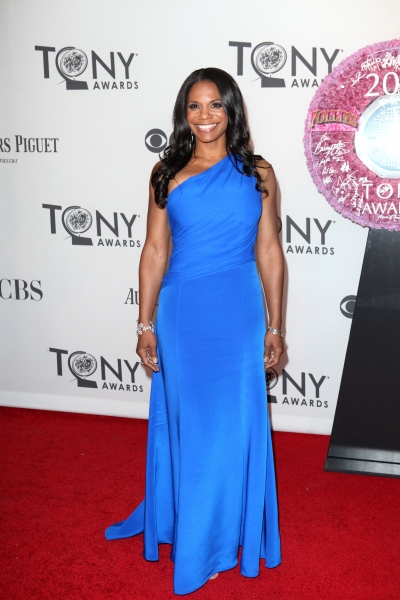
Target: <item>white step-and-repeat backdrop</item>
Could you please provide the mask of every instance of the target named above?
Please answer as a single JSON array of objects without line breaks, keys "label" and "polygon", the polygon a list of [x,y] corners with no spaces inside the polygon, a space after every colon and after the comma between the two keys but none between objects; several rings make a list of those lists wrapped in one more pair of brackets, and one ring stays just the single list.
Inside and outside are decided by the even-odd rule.
[{"label": "white step-and-repeat backdrop", "polygon": [[[92,0],[3,0],[0,9],[0,97],[1,266],[0,275],[1,359],[1,405],[147,418],[150,380],[135,353],[138,304],[138,263],[145,236],[149,173],[172,132],[171,115],[176,94],[185,77],[198,67],[215,66],[230,72],[239,83],[247,105],[255,149],[273,164],[278,178],[283,250],[286,258],[285,317],[287,357],[269,382],[273,427],[278,430],[329,433],[332,424],[368,231],[336,214],[314,186],[306,166],[302,138],[308,106],[321,81],[342,59],[367,44],[394,38],[398,33],[400,4],[394,0],[383,0],[378,4],[369,0],[338,0],[333,5],[312,0],[271,3],[264,0],[205,0],[198,5],[184,1]],[[261,76],[257,68],[257,46],[271,41],[280,47],[272,80]]]}]

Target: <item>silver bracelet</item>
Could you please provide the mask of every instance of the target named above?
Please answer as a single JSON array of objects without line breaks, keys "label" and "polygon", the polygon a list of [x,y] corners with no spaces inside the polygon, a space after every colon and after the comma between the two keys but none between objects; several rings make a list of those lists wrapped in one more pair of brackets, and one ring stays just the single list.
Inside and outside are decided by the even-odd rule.
[{"label": "silver bracelet", "polygon": [[283,338],[285,337],[285,336],[280,329],[273,328],[269,326],[267,327],[267,331],[271,331],[274,334],[278,335]]},{"label": "silver bracelet", "polygon": [[149,330],[153,333],[155,333],[155,330],[153,322],[150,320],[148,325],[147,326],[142,323],[138,323],[136,332],[137,334],[137,336],[142,335],[143,332]]}]

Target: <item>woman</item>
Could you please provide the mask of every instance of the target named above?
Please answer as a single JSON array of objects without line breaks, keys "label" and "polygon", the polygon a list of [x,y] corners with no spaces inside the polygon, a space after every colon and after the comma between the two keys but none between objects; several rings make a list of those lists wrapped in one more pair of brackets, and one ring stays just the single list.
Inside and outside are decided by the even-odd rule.
[{"label": "woman", "polygon": [[[264,368],[275,366],[284,350],[281,329],[283,258],[278,237],[275,178],[271,165],[250,150],[248,128],[241,93],[232,76],[217,68],[196,70],[184,81],[175,103],[173,140],[151,175],[146,243],[142,252],[139,271],[140,305],[137,352],[145,366],[153,371],[150,407],[146,478],[146,498],[126,521],[107,528],[107,539],[125,538],[144,531],[144,558],[158,561],[158,543],[172,544],[171,558],[174,562],[174,590],[178,595],[193,592],[219,572],[233,568],[238,562],[238,549],[242,546],[240,569],[243,576],[257,577],[261,556],[271,568],[281,562],[274,470],[267,406]],[[265,319],[260,277],[267,301],[269,325],[265,338]],[[158,296],[157,332],[151,322]],[[174,246],[167,271],[168,251],[171,236]],[[255,246],[259,275],[255,266]]]}]

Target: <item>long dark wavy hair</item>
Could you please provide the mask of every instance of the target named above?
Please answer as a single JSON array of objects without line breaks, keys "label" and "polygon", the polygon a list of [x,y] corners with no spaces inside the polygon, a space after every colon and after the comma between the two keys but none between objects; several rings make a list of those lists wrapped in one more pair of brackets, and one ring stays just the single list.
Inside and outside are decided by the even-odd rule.
[{"label": "long dark wavy hair", "polygon": [[253,153],[250,144],[250,134],[242,96],[239,88],[233,77],[223,70],[216,68],[202,68],[190,74],[180,88],[175,104],[173,114],[173,132],[170,145],[165,149],[159,165],[153,172],[151,179],[155,194],[155,202],[160,208],[165,208],[168,196],[168,186],[171,179],[187,165],[193,154],[194,146],[192,140],[192,133],[187,121],[188,95],[190,90],[194,84],[200,81],[209,81],[215,83],[219,91],[221,102],[228,119],[228,125],[226,131],[226,151],[233,157],[235,166],[238,171],[248,176],[255,176],[255,188],[267,194],[267,190],[262,188],[262,182],[267,180],[261,178],[256,168],[262,157]]}]

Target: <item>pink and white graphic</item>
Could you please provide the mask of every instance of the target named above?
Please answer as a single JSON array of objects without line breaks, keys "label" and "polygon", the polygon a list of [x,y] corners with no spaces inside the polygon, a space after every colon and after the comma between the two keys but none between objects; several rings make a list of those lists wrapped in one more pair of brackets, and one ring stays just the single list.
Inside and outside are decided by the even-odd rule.
[{"label": "pink and white graphic", "polygon": [[304,140],[308,168],[318,189],[333,207],[344,216],[364,226],[400,230],[400,40],[393,40],[365,47],[344,60],[323,80],[310,105],[306,121]]}]

